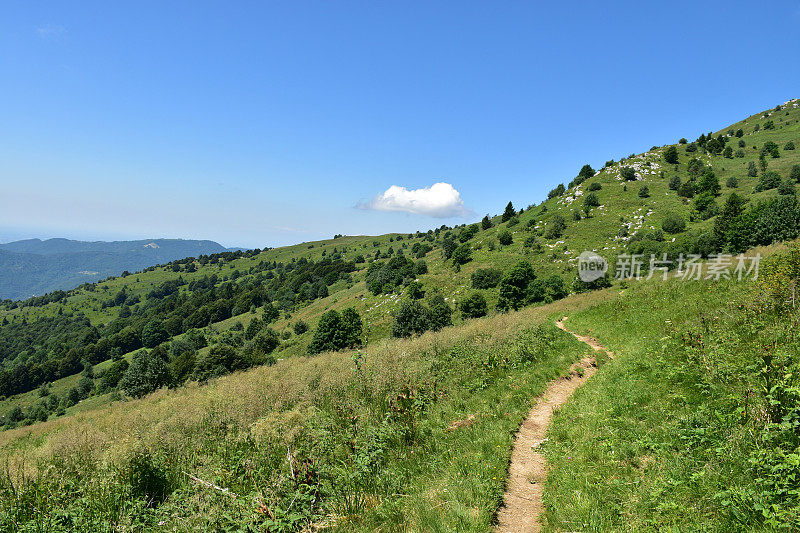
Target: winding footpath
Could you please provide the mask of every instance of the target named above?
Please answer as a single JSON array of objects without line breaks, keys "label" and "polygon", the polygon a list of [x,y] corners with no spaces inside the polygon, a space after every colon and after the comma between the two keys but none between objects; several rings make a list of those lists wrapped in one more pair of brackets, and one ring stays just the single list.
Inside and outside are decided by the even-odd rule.
[{"label": "winding footpath", "polygon": [[[595,373],[597,369],[594,355],[583,359],[573,365],[567,375],[551,382],[540,397],[519,429],[512,452],[503,506],[498,513],[498,525],[495,530],[498,533],[535,533],[541,530],[540,516],[543,510],[543,485],[547,475],[547,464],[544,455],[537,450],[544,439],[555,409],[565,403],[576,389]],[[593,338],[579,335],[566,329],[563,322],[569,317],[564,317],[556,323],[557,327],[571,334],[597,351],[603,350],[613,359],[613,354],[607,350]]]}]

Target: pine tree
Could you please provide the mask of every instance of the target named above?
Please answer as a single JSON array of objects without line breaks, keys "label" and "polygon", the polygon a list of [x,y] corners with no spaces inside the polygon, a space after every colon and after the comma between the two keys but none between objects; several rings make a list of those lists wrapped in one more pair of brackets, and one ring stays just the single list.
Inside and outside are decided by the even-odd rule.
[{"label": "pine tree", "polygon": [[506,207],[502,216],[502,222],[506,222],[516,215],[516,212],[513,206],[512,202],[509,202]]}]

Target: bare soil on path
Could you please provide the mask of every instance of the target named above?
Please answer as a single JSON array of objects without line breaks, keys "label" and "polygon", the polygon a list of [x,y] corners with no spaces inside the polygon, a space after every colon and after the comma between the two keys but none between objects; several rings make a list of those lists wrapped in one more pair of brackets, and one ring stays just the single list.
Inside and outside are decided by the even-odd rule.
[{"label": "bare soil on path", "polygon": [[[495,531],[499,533],[532,533],[539,532],[541,528],[540,518],[543,511],[543,487],[547,474],[547,464],[544,455],[537,450],[544,439],[555,409],[565,403],[576,389],[597,371],[594,356],[589,356],[572,365],[568,374],[550,383],[545,391],[539,398],[518,431],[512,453],[503,505],[498,513],[498,524]],[[603,350],[613,358],[612,354],[593,338],[578,335],[567,330],[564,324],[565,317],[556,323],[557,327],[572,334],[579,340],[589,345],[596,351]]]}]

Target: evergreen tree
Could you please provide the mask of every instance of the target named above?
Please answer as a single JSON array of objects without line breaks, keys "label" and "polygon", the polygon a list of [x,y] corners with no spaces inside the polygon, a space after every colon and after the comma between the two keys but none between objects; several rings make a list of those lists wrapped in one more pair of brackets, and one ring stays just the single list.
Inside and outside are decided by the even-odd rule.
[{"label": "evergreen tree", "polygon": [[679,159],[677,148],[674,146],[669,146],[664,152],[663,157],[665,162],[671,164],[677,164]]},{"label": "evergreen tree", "polygon": [[488,215],[484,216],[481,222],[481,228],[484,230],[490,229],[493,225]]},{"label": "evergreen tree", "polygon": [[509,202],[506,207],[502,216],[502,222],[506,222],[516,215],[516,212],[513,206],[512,202]]}]

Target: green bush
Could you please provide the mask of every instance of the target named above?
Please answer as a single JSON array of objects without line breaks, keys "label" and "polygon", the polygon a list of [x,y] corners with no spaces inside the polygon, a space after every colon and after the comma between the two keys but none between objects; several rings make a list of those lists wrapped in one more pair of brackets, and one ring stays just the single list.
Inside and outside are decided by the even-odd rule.
[{"label": "green bush", "polygon": [[669,179],[669,188],[672,190],[677,191],[680,189],[681,185],[681,181],[680,176],[676,175]]},{"label": "green bush", "polygon": [[639,190],[638,195],[641,198],[647,198],[650,196],[649,191],[649,189],[647,185],[643,185]]},{"label": "green bush", "polygon": [[679,159],[678,154],[677,148],[674,146],[669,146],[664,152],[663,158],[666,163],[673,164],[677,164]]},{"label": "green bush", "polygon": [[588,186],[588,190],[591,191],[597,191],[602,190],[602,185],[598,182],[593,182]]},{"label": "green bush", "polygon": [[682,232],[686,229],[686,223],[684,219],[678,215],[674,214],[671,214],[666,217],[662,223],[662,229],[666,232],[672,234],[676,234]]},{"label": "green bush", "polygon": [[341,314],[335,310],[331,310],[323,314],[308,349],[308,353],[315,354],[325,351],[335,351],[360,346],[363,327],[360,315],[352,308],[347,308]]},{"label": "green bush", "polygon": [[502,273],[500,270],[492,268],[479,268],[472,273],[471,277],[472,287],[475,289],[487,289],[496,287],[501,279]]},{"label": "green bush", "polygon": [[497,233],[497,238],[500,244],[504,245],[508,245],[512,244],[513,240],[512,234],[508,230],[503,230]]},{"label": "green bush", "polygon": [[466,297],[459,302],[458,306],[462,317],[466,319],[486,316],[487,312],[487,304],[483,295],[476,292]]},{"label": "green bush", "polygon": [[172,380],[166,361],[153,351],[139,350],[133,356],[130,364],[119,383],[121,389],[131,396],[137,398],[145,395],[170,384]]},{"label": "green bush", "polygon": [[555,214],[552,218],[546,229],[544,234],[545,238],[549,239],[553,239],[560,238],[566,228],[566,222],[560,214]]}]

